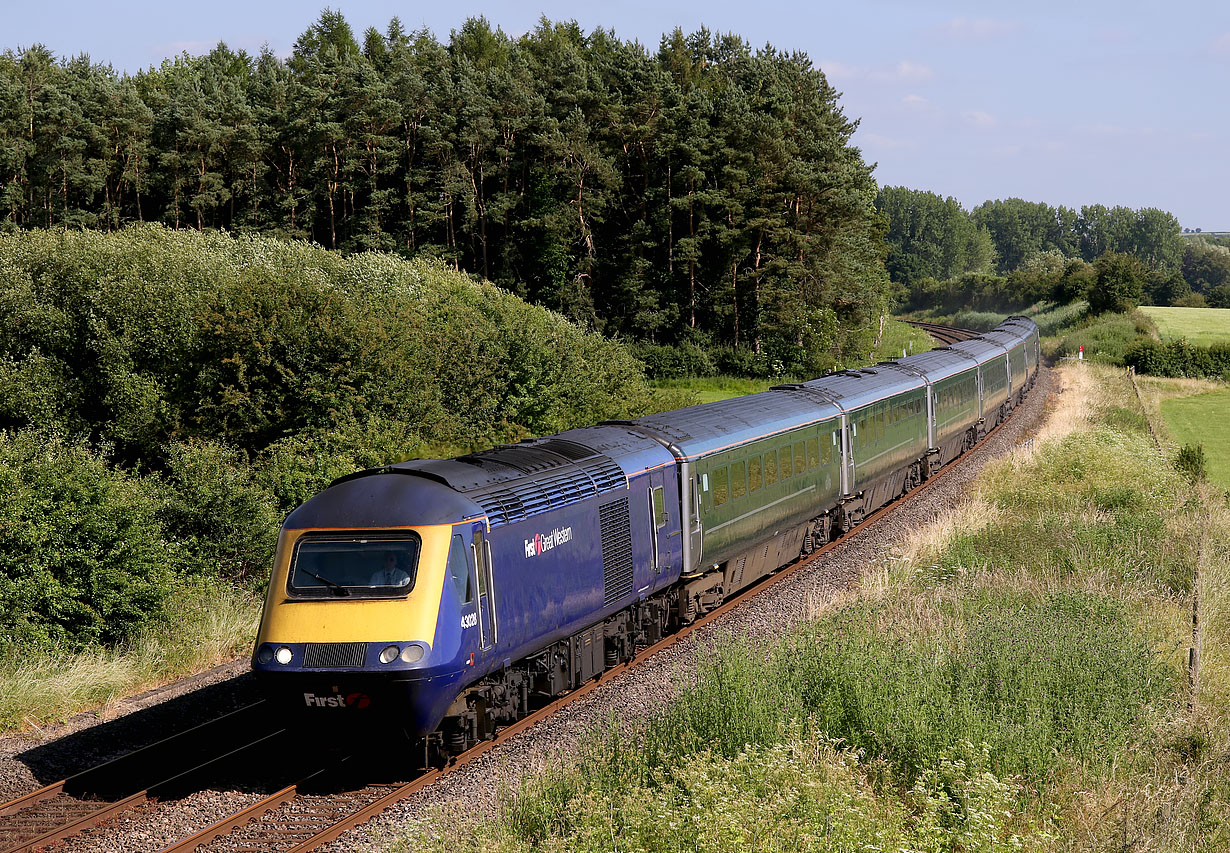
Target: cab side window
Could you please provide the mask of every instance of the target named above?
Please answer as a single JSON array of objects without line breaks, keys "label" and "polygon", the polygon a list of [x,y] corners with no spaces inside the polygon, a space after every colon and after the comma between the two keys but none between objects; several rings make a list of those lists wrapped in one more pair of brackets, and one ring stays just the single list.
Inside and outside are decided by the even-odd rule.
[{"label": "cab side window", "polygon": [[455,535],[452,540],[448,561],[449,574],[461,604],[468,604],[474,599],[471,585],[471,573],[469,568],[467,555],[470,551],[465,546],[461,535]]}]

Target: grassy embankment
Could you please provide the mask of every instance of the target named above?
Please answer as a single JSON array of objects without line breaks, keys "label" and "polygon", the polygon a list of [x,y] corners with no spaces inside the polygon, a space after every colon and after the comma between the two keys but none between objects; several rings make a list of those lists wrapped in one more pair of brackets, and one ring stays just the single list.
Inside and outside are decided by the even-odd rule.
[{"label": "grassy embankment", "polygon": [[[988,467],[973,498],[921,531],[865,578],[857,593],[823,607],[814,620],[765,645],[733,640],[706,657],[680,701],[648,721],[642,740],[616,734],[593,738],[574,765],[550,768],[506,794],[498,820],[475,825],[459,808],[438,812],[387,845],[392,849],[717,851],[722,850],[1225,850],[1230,844],[1230,667],[1225,650],[1230,639],[1230,516],[1223,501],[1192,489],[1159,453],[1146,427],[1155,410],[1143,411],[1124,373],[1089,363],[1061,368],[1055,411],[1032,445]],[[1194,591],[1199,595],[1203,654],[1196,695],[1190,695],[1186,667]]]}]

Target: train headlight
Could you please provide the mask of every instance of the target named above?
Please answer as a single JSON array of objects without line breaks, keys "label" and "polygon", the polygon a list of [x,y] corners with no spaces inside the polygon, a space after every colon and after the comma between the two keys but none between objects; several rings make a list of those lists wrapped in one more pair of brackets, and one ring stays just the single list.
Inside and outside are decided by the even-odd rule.
[{"label": "train headlight", "polygon": [[424,655],[424,650],[422,646],[415,644],[410,644],[402,651],[400,656],[402,661],[408,663],[414,663],[422,659]]},{"label": "train headlight", "polygon": [[277,649],[274,656],[278,663],[284,665],[289,664],[293,658],[293,654],[290,648],[283,646]]},{"label": "train headlight", "polygon": [[273,660],[274,654],[273,649],[267,645],[262,645],[258,651],[256,657],[259,664],[267,664]]},{"label": "train headlight", "polygon": [[379,659],[382,664],[388,664],[397,659],[401,651],[399,647],[395,645],[391,645],[384,648],[380,654]]}]

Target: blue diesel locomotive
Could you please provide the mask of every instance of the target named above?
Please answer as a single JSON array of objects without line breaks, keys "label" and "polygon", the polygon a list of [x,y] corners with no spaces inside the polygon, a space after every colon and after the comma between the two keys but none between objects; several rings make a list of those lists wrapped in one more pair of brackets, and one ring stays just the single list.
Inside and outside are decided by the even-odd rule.
[{"label": "blue diesel locomotive", "polygon": [[412,736],[426,736],[439,755],[459,752],[541,703],[588,680],[719,604],[732,593],[857,525],[869,513],[910,490],[974,444],[1020,403],[1037,377],[1040,337],[1033,321],[1015,316],[981,337],[913,356],[734,399],[622,422],[609,422],[448,460],[416,460],[363,471],[340,479],[293,511],[283,524],[252,665],[270,693],[311,715],[356,714],[395,722]]}]

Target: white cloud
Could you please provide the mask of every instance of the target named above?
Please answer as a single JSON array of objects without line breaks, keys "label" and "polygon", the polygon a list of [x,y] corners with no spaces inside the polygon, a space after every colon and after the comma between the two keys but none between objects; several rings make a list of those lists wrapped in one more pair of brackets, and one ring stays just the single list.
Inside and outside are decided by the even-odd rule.
[{"label": "white cloud", "polygon": [[819,63],[819,67],[824,73],[829,80],[857,80],[863,76],[862,70],[855,66],[833,60],[826,60]]},{"label": "white cloud", "polygon": [[969,125],[982,129],[988,129],[997,126],[998,122],[994,116],[986,112],[977,110],[968,110],[961,113],[962,119]]},{"label": "white cloud", "polygon": [[1216,36],[1210,43],[1208,47],[1208,52],[1213,56],[1230,58],[1230,30]]},{"label": "white cloud", "polygon": [[911,108],[920,109],[929,107],[931,103],[928,99],[916,94],[910,94],[902,98],[901,101],[904,105]]},{"label": "white cloud", "polygon": [[859,135],[857,141],[869,150],[892,151],[918,147],[913,139],[904,139],[877,134],[869,133]]},{"label": "white cloud", "polygon": [[933,70],[928,66],[906,60],[900,60],[891,72],[880,72],[881,79],[894,82],[901,81],[924,81],[932,79],[934,75]]},{"label": "white cloud", "polygon": [[971,18],[959,17],[951,20],[942,25],[939,29],[941,33],[955,38],[980,41],[999,38],[1005,36],[1014,34],[1024,29],[1020,21],[985,18]]},{"label": "white cloud", "polygon": [[934,70],[926,65],[908,60],[900,60],[890,68],[883,67],[875,68],[844,63],[832,60],[822,61],[819,66],[830,80],[847,81],[868,80],[879,83],[923,82],[930,80],[934,77]]}]

